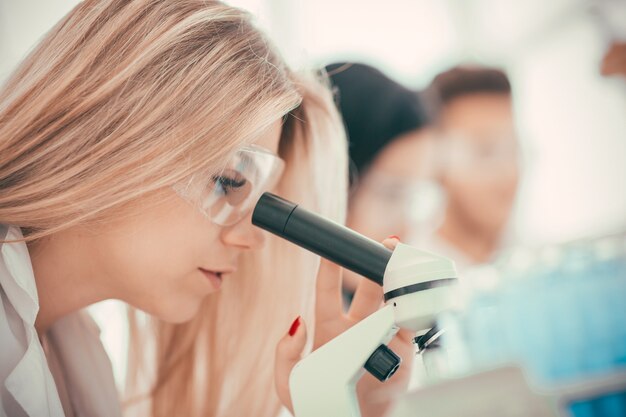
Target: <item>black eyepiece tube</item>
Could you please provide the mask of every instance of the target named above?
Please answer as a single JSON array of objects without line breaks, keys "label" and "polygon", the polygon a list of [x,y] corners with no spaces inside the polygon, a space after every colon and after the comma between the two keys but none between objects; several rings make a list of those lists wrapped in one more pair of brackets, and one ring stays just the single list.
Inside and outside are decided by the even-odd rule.
[{"label": "black eyepiece tube", "polygon": [[295,204],[271,193],[264,193],[259,200],[253,212],[252,221],[254,225],[266,230],[356,273],[360,274],[382,286],[384,273],[393,252],[381,244],[335,222],[299,207]]}]

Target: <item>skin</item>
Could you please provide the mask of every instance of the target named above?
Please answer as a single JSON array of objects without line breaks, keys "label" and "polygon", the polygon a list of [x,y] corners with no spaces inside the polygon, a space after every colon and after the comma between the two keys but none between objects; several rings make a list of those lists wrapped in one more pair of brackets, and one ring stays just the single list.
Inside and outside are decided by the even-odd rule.
[{"label": "skin", "polygon": [[[517,156],[517,138],[515,133],[512,104],[509,94],[468,94],[457,98],[449,103],[444,110],[440,122],[440,131],[444,148],[444,159],[439,171],[439,179],[447,194],[447,205],[444,223],[438,232],[441,237],[465,253],[476,262],[487,262],[497,247],[503,231],[510,217],[517,191],[519,179],[519,168]],[[473,162],[460,163],[453,159],[445,159],[445,156],[461,148],[473,155]],[[508,150],[497,158],[488,159],[491,152],[498,147]]]}]

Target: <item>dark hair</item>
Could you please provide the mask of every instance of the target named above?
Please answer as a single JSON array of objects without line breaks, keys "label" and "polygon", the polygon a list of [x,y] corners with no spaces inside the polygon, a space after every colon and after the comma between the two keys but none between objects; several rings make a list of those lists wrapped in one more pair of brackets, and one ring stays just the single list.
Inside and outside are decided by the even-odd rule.
[{"label": "dark hair", "polygon": [[457,66],[436,76],[429,87],[430,93],[439,102],[440,106],[444,106],[456,98],[466,95],[478,93],[491,93],[511,95],[511,86],[508,77],[504,71],[494,68]]},{"label": "dark hair", "polygon": [[337,104],[342,116],[349,140],[349,153],[353,170],[351,177],[361,175],[384,147],[403,134],[423,127],[427,122],[426,114],[418,98],[417,93],[395,82],[378,70],[368,65],[353,63],[337,63],[325,67],[335,91]]}]

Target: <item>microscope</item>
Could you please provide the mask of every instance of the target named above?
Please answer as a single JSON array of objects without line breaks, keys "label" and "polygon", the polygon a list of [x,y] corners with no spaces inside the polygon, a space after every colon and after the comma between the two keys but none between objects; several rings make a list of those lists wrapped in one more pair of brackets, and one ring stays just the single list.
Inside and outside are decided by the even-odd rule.
[{"label": "microscope", "polygon": [[345,227],[270,193],[265,193],[255,207],[252,219],[253,224],[361,275],[383,286],[385,306],[303,358],[292,370],[289,382],[295,417],[361,417],[356,391],[356,384],[366,371],[381,381],[391,378],[400,366],[401,360],[387,345],[401,327],[419,334],[431,329],[437,315],[447,308],[449,292],[458,279],[454,262],[446,258],[399,243],[394,251]]}]

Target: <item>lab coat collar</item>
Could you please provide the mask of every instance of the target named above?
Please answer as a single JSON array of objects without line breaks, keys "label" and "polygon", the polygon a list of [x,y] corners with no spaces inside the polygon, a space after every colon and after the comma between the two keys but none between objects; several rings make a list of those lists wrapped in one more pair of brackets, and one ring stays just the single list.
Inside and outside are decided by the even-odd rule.
[{"label": "lab coat collar", "polygon": [[[1,283],[7,297],[22,320],[33,327],[39,310],[38,296],[31,262],[27,246],[24,242],[2,244],[0,249],[3,262],[7,269],[9,276],[0,276]],[[5,240],[10,241],[24,239],[20,229],[14,226],[0,225],[0,235]]]},{"label": "lab coat collar", "polygon": [[[23,322],[26,339],[25,351],[4,382],[5,387],[29,417],[63,417],[64,413],[55,383],[34,325],[39,308],[37,289],[28,248],[24,242],[0,244],[0,267],[4,267],[6,271],[0,271],[0,282],[9,302]],[[121,409],[110,362],[99,337],[100,329],[86,311],[79,311],[64,317],[53,323],[47,333],[47,337],[54,342],[57,354],[62,363],[66,382],[71,389],[69,393],[71,403],[77,416],[102,417],[122,417]],[[0,224],[0,239],[12,241],[23,239],[20,228]]]},{"label": "lab coat collar", "polygon": [[[9,302],[17,314],[23,322],[26,339],[26,350],[4,382],[4,386],[22,408],[28,416],[41,416],[60,417],[64,415],[54,380],[47,365],[44,353],[38,338],[34,325],[39,308],[36,286],[28,249],[24,242],[0,244],[1,265],[6,269],[5,273],[0,273],[0,283]],[[21,240],[23,236],[19,228],[0,224],[0,235],[4,241]]]}]

